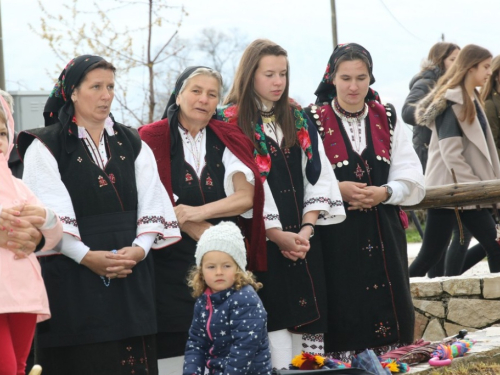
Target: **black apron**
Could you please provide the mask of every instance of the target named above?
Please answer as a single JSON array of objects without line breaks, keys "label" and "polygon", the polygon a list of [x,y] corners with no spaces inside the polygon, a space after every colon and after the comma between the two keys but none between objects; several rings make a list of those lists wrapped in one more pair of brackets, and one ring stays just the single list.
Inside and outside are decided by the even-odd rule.
[{"label": "black apron", "polygon": [[[263,283],[263,287],[258,293],[268,314],[268,331],[288,329],[298,332],[315,333],[323,333],[326,328],[326,306],[324,273],[322,267],[311,269],[309,264],[322,265],[321,246],[318,237],[313,237],[310,243],[311,247],[309,252],[304,260],[300,259],[294,262],[284,257],[276,244],[270,241],[267,242],[268,272],[254,272],[257,280]],[[278,209],[283,230],[298,233],[302,220],[304,187],[302,165],[302,150],[298,145],[288,149],[280,148],[276,142],[268,137],[267,141],[271,159],[271,169],[267,179]]]},{"label": "black apron", "polygon": [[[398,206],[380,204],[372,209],[348,211],[348,204],[344,202],[347,218],[343,223],[327,226],[316,226],[317,231],[325,248],[324,254],[328,289],[328,329],[325,335],[325,352],[340,352],[385,346],[396,343],[411,343],[413,339],[414,311],[410,295],[405,233],[400,219]],[[390,165],[376,156],[373,144],[378,141],[372,133],[368,116],[366,120],[366,138],[367,146],[360,155],[353,151],[350,141],[340,119],[332,114],[324,124],[325,128],[340,133],[347,150],[349,163],[334,169],[338,181],[352,181],[365,183],[369,186],[380,186],[387,183]],[[381,121],[379,125],[387,127],[387,123]],[[325,143],[325,148],[331,146]]]}]

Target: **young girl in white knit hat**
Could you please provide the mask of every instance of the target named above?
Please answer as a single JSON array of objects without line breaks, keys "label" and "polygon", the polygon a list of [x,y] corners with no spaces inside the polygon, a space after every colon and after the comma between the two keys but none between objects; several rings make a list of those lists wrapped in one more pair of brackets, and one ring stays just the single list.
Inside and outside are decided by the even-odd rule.
[{"label": "young girl in white knit hat", "polygon": [[223,222],[205,231],[197,245],[196,256],[196,267],[191,271],[188,281],[193,290],[193,296],[197,298],[192,322],[186,347],[183,375],[203,375],[206,367],[210,374],[225,373],[255,375],[271,374],[271,362],[267,331],[267,314],[256,291],[262,287],[261,283],[256,282],[252,273],[246,270],[246,252],[243,237],[239,228],[233,222]]}]

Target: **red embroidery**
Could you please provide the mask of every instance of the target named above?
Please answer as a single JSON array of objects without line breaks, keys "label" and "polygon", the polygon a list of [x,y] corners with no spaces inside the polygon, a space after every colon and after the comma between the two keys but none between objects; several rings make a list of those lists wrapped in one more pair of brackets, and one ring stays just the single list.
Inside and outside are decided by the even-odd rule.
[{"label": "red embroidery", "polygon": [[110,173],[108,176],[111,182],[111,183],[115,184],[116,179],[115,178],[114,174]]},{"label": "red embroidery", "polygon": [[380,321],[379,325],[375,324],[376,325],[374,326],[379,328],[375,330],[376,335],[377,333],[377,337],[378,337],[382,336],[385,337],[388,335],[390,336],[391,334],[390,329],[391,331],[391,327],[387,324],[389,324],[389,322],[386,322],[387,326],[383,326],[385,325],[381,322]]},{"label": "red embroidery", "polygon": [[99,187],[102,187],[108,185],[108,184],[105,179],[101,176],[99,176],[98,179],[99,183]]},{"label": "red embroidery", "polygon": [[206,179],[206,185],[209,186],[213,186],[213,181],[210,176],[209,174]]},{"label": "red embroidery", "polygon": [[192,175],[188,172],[186,172],[185,179],[186,182],[189,182],[193,180],[193,179]]},{"label": "red embroidery", "polygon": [[270,147],[270,151],[274,154],[276,154],[277,150],[276,149],[272,144]]},{"label": "red embroidery", "polygon": [[365,172],[360,166],[358,162],[357,167],[354,173],[356,177],[360,180],[361,180]]},{"label": "red embroidery", "polygon": [[307,301],[303,298],[302,297],[299,301],[299,305],[302,307],[305,307],[307,305]]},{"label": "red embroidery", "polygon": [[365,160],[365,165],[367,173],[370,173],[372,169],[369,165],[368,163],[369,162]]}]

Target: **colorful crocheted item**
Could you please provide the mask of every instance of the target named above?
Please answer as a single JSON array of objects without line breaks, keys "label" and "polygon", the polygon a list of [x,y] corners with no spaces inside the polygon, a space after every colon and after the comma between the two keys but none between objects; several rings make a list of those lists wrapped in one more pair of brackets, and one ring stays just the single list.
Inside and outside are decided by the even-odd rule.
[{"label": "colorful crocheted item", "polygon": [[[254,138],[260,149],[260,154],[257,150],[254,150],[254,155],[261,177],[263,183],[269,174],[271,167],[271,158],[267,148],[266,137],[262,117],[259,117],[259,122],[255,126],[255,133]],[[304,152],[308,159],[308,161],[312,161],[313,153],[311,142],[308,131],[308,126],[305,113],[302,108],[292,101],[290,101],[295,121],[295,126],[297,133],[297,138],[300,146]],[[231,105],[218,108],[217,111],[217,118],[225,122],[237,124],[237,106],[229,104]]]},{"label": "colorful crocheted item", "polygon": [[462,339],[456,341],[450,345],[443,344],[439,344],[429,360],[429,364],[433,366],[446,366],[450,364],[452,359],[458,357],[464,356],[470,349],[474,345],[475,341],[468,339]]},{"label": "colorful crocheted item", "polygon": [[410,367],[407,363],[403,363],[394,359],[387,359],[385,360],[381,360],[382,367],[388,369],[393,373],[406,373],[410,371]]},{"label": "colorful crocheted item", "polygon": [[336,369],[351,368],[350,364],[342,362],[338,360],[327,358],[317,355],[316,356],[306,353],[302,352],[302,354],[298,355],[293,358],[289,368],[291,370],[297,369],[302,370],[327,369]]}]

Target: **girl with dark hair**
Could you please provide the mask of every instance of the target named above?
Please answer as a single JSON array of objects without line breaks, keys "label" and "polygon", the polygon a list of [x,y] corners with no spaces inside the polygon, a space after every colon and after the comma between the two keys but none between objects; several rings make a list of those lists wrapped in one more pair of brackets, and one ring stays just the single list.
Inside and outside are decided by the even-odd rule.
[{"label": "girl with dark hair", "polygon": [[491,67],[492,71],[492,74],[481,91],[481,100],[484,101],[486,117],[491,128],[493,137],[497,148],[498,155],[500,156],[500,55],[493,58]]},{"label": "girl with dark hair", "polygon": [[413,77],[410,83],[410,92],[404,103],[402,110],[402,117],[405,123],[414,126],[413,131],[413,144],[425,172],[429,143],[430,141],[431,131],[424,127],[416,126],[415,111],[417,103],[427,95],[432,89],[438,80],[454,62],[460,50],[459,46],[453,43],[439,42],[430,49],[427,60],[423,62],[421,71]]},{"label": "girl with dark hair", "polygon": [[[491,75],[491,65],[492,57],[490,51],[475,45],[468,45],[461,50],[454,64],[438,82],[434,90],[418,104],[416,115],[417,123],[429,127],[433,132],[429,149],[429,160],[425,183],[430,186],[438,186],[454,183],[454,175],[458,183],[473,182],[500,178],[500,165],[493,136],[481,104],[476,88],[485,84]],[[450,238],[453,226],[456,221],[454,210],[449,208],[428,209],[428,217],[422,247],[419,254],[410,267],[410,276],[423,276],[439,259],[445,251]],[[486,208],[477,209],[474,205],[459,211],[461,221],[479,242],[487,253],[490,272],[500,272],[500,245],[496,240],[495,222]],[[461,270],[463,259],[459,259],[457,269]]]},{"label": "girl with dark hair", "polygon": [[245,50],[238,66],[233,85],[225,101],[227,105],[219,110],[219,114],[224,120],[238,125],[254,144],[254,155],[265,189],[264,218],[267,238],[266,269],[254,272],[258,281],[265,285],[259,294],[268,313],[268,327],[273,367],[287,368],[294,353],[292,349],[293,341],[302,341],[299,351],[322,353],[322,335],[326,328],[326,305],[322,250],[318,237],[314,235],[316,224],[323,225],[341,222],[345,217],[337,182],[330,168],[316,130],[300,107],[289,99],[289,67],[287,53],[282,47],[268,40],[258,39],[251,43]]},{"label": "girl with dark hair", "polygon": [[[427,127],[421,126],[417,126],[415,115],[416,106],[420,100],[424,98],[432,89],[435,85],[437,81],[451,66],[455,60],[460,50],[459,46],[453,43],[443,42],[438,42],[432,46],[429,52],[427,60],[423,61],[421,71],[413,77],[410,83],[410,92],[406,99],[402,109],[402,117],[406,124],[413,125],[413,146],[419,157],[425,173],[428,155],[428,149],[432,132]],[[455,224],[451,244],[447,253],[450,258],[457,257],[463,257],[469,246],[472,236],[466,229],[463,232],[463,244],[460,243],[460,228]],[[428,277],[436,277],[445,275],[445,256],[443,256],[437,264],[429,270]]]},{"label": "girl with dark hair", "polygon": [[63,225],[63,239],[51,254],[40,259],[52,314],[51,320],[39,324],[36,340],[36,357],[46,373],[55,375],[62,374],[158,374],[155,341],[154,335],[157,331],[154,296],[153,261],[150,249],[160,249],[180,240],[177,220],[167,194],[160,181],[152,151],[140,139],[137,131],[116,122],[110,113],[114,92],[115,67],[100,56],[83,55],[71,60],[61,74],[44,107],[45,128],[21,132],[18,139],[18,147],[25,164],[23,179],[40,199],[57,213]]},{"label": "girl with dark hair", "polygon": [[309,111],[316,120],[330,164],[338,180],[348,219],[338,225],[322,227],[317,230],[324,249],[324,265],[326,272],[328,310],[328,326],[325,336],[325,350],[329,356],[346,361],[350,360],[350,356],[367,348],[374,349],[378,355],[395,347],[413,342],[414,312],[409,285],[406,240],[404,228],[406,216],[399,206],[417,204],[425,195],[421,165],[405,134],[401,124],[397,124],[393,105],[381,105],[377,93],[369,86],[375,82],[371,54],[355,42],[337,46],[330,58],[326,70],[316,91],[316,105],[310,107]]}]

